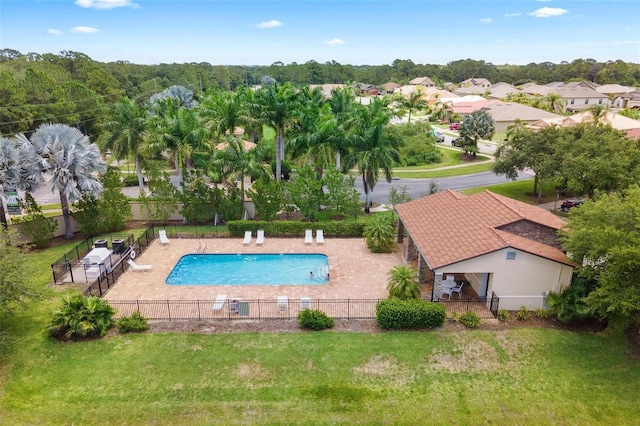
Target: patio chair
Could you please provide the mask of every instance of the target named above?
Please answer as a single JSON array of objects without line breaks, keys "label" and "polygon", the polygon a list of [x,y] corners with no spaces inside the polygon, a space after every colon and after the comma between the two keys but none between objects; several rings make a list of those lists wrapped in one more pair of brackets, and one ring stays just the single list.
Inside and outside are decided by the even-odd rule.
[{"label": "patio chair", "polygon": [[288,308],[288,297],[286,296],[278,296],[277,298],[277,302],[276,304],[279,311],[286,311]]},{"label": "patio chair", "polygon": [[133,259],[128,259],[127,261],[128,263],[134,271],[142,272],[146,272],[151,270],[152,269],[152,265],[139,265],[132,260]]},{"label": "patio chair", "polygon": [[307,229],[305,230],[305,234],[304,243],[307,244],[312,244],[313,240],[313,233],[312,229]]},{"label": "patio chair", "polygon": [[451,274],[447,274],[449,275],[446,275],[446,280],[451,281],[455,281],[455,276]]},{"label": "patio chair", "polygon": [[221,294],[216,296],[216,298],[212,308],[215,311],[220,311],[223,307],[227,299],[227,295],[225,294]]},{"label": "patio chair", "polygon": [[256,241],[256,245],[263,245],[264,243],[264,230],[258,230],[257,233]]},{"label": "patio chair", "polygon": [[465,283],[464,281],[457,286],[452,289],[452,292],[454,292],[458,293],[460,299],[462,294],[462,289]]},{"label": "patio chair", "polygon": [[446,294],[448,295],[448,300],[451,300],[451,297],[454,291],[454,288],[452,287],[445,287],[443,286],[441,290],[441,294],[440,298]]},{"label": "patio chair", "polygon": [[317,231],[316,229],[316,240],[317,244],[324,244],[324,240],[323,231],[322,229],[318,229]]},{"label": "patio chair", "polygon": [[163,245],[165,244],[169,244],[170,242],[170,241],[167,237],[166,230],[162,229],[158,231],[160,241]]},{"label": "patio chair", "polygon": [[250,231],[245,231],[245,235],[243,240],[242,243],[244,245],[249,245],[251,241],[252,237],[252,231],[248,230]]},{"label": "patio chair", "polygon": [[300,310],[311,309],[311,298],[307,297],[302,297],[299,302],[300,308]]}]

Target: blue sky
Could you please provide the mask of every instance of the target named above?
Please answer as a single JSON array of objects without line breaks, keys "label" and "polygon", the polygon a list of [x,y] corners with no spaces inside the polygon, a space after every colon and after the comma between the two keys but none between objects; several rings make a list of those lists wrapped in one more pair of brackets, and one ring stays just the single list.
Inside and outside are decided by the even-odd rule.
[{"label": "blue sky", "polygon": [[343,64],[390,64],[396,59],[410,59],[416,63],[445,64],[451,61],[470,58],[500,64],[523,64],[548,61],[556,63],[581,58],[591,58],[601,61],[620,59],[640,64],[640,0],[505,1],[489,0],[396,0],[350,1],[324,0],[286,1],[282,0],[234,1],[201,0],[197,1],[157,0],[0,0],[0,48],[11,48],[22,52],[55,53],[65,50],[79,51],[101,62],[124,60],[141,64],[207,62],[212,64],[267,65],[277,61],[302,63],[312,60],[323,62],[334,60]]}]

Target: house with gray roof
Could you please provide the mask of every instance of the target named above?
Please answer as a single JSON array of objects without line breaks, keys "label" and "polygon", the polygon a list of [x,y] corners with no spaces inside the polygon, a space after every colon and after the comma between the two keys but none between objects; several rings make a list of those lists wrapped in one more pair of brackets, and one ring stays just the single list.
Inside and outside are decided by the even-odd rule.
[{"label": "house with gray roof", "polygon": [[412,79],[409,83],[412,85],[418,85],[426,87],[435,87],[436,85],[434,81],[428,77],[419,77]]},{"label": "house with gray roof", "polygon": [[484,78],[470,78],[460,82],[460,87],[470,87],[472,86],[484,88],[489,88],[491,87],[491,83],[488,79]]}]

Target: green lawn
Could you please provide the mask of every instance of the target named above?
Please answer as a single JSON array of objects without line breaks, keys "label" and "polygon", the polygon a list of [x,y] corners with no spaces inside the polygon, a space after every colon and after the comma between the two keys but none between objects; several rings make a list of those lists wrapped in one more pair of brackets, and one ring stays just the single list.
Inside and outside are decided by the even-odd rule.
[{"label": "green lawn", "polygon": [[[468,195],[474,194],[488,189],[493,192],[521,201],[537,205],[538,201],[537,197],[532,195],[533,189],[533,178],[510,182],[461,190],[461,192]],[[542,202],[551,202],[555,200],[555,190],[551,187],[543,187],[543,191]]]}]

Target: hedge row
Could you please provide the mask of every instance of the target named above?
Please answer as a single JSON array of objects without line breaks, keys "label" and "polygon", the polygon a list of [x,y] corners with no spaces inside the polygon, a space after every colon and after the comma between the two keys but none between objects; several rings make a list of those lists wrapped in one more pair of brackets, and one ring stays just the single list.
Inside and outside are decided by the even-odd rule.
[{"label": "hedge row", "polygon": [[446,318],[446,310],[444,305],[419,299],[402,300],[393,298],[380,301],[376,306],[376,320],[379,326],[384,329],[412,329],[433,328],[440,327],[444,322]]},{"label": "hedge row", "polygon": [[306,229],[311,229],[315,232],[318,229],[322,229],[325,236],[362,237],[365,223],[335,222],[325,222],[321,223],[294,221],[275,221],[271,222],[263,221],[241,220],[239,221],[228,221],[227,224],[231,236],[240,237],[244,236],[245,231],[256,231],[262,229],[267,236],[304,236]]}]

